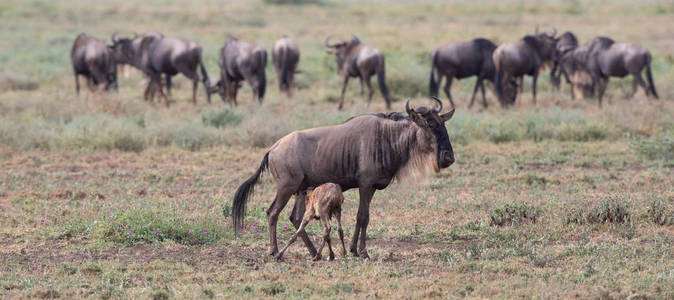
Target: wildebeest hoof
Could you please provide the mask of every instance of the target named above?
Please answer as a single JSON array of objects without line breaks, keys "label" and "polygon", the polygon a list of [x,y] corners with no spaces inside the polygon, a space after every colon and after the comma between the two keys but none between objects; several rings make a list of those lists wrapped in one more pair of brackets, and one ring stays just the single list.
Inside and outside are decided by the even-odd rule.
[{"label": "wildebeest hoof", "polygon": [[359,256],[363,259],[369,260],[370,258],[366,250],[362,250],[360,251],[359,252]]},{"label": "wildebeest hoof", "polygon": [[314,255],[313,261],[320,261],[322,258],[322,256],[318,254],[315,256]]},{"label": "wildebeest hoof", "polygon": [[274,256],[277,261],[282,261],[283,259],[283,255],[284,254],[280,253]]}]

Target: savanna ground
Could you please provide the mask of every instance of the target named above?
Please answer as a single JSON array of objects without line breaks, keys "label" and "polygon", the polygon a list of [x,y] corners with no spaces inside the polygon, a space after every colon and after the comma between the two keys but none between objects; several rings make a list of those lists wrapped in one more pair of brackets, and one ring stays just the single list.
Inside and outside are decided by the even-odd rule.
[{"label": "savanna ground", "polygon": [[[405,298],[625,297],[674,298],[674,87],[674,41],[673,4],[668,1],[585,1],[367,2],[326,2],[287,6],[255,1],[238,2],[118,1],[84,3],[77,1],[0,1],[0,70],[3,74],[0,98],[0,298],[152,297],[157,298],[353,298],[358,297]],[[489,109],[466,109],[474,78],[455,82],[453,92],[459,109],[447,126],[458,161],[453,166],[420,182],[398,183],[374,195],[368,232],[369,261],[350,257],[312,263],[300,242],[291,247],[281,263],[267,257],[268,235],[264,214],[273,197],[274,186],[267,175],[248,208],[246,233],[234,237],[228,213],[234,190],[254,171],[269,144],[293,130],[340,122],[359,113],[385,110],[379,94],[368,108],[359,99],[357,80],[352,80],[344,112],[335,111],[341,81],[336,75],[334,58],[323,53],[322,41],[329,33],[348,38],[352,32],[387,55],[388,84],[397,100],[410,96],[424,102],[429,71],[428,52],[444,43],[482,36],[499,42],[514,41],[539,25],[574,31],[583,42],[598,34],[645,45],[653,54],[653,72],[661,101],[648,101],[641,90],[633,100],[625,99],[632,79],[612,80],[607,91],[612,103],[599,110],[595,99],[571,101],[567,94],[552,94],[547,75],[539,81],[539,106],[532,106],[529,80],[514,109],[502,111],[489,91]],[[240,106],[231,110],[217,98],[208,105],[200,88],[197,106],[190,104],[190,84],[178,75],[171,108],[142,101],[142,75],[120,76],[119,92],[75,95],[68,54],[73,38],[82,31],[107,39],[113,31],[123,35],[154,30],[200,42],[212,81],[218,78],[217,52],[228,33],[268,48],[283,33],[295,39],[303,50],[297,79],[300,89],[293,100],[279,94],[271,66],[267,68],[269,91],[262,106],[253,102],[247,85],[240,94]],[[358,202],[355,191],[348,191],[344,214],[346,235],[351,236]],[[281,245],[292,233],[285,211],[279,227]],[[313,223],[307,230],[316,241],[320,226]],[[403,101],[396,101],[393,110],[403,111]]]}]

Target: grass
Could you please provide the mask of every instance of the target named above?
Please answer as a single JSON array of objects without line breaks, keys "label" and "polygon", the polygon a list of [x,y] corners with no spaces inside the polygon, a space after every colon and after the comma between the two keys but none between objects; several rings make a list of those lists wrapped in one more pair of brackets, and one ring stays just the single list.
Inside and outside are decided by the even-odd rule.
[{"label": "grass", "polygon": [[[228,1],[227,5],[206,0],[189,5],[179,1],[155,0],[132,4],[116,0],[85,6],[75,3],[31,0],[19,3],[0,3],[0,40],[0,111],[0,298],[457,298],[572,298],[674,298],[673,255],[672,131],[674,62],[670,56],[673,6],[656,1],[596,3],[589,1],[414,2],[256,1]],[[357,114],[386,110],[378,91],[369,107],[362,102],[357,79],[350,82],[343,112],[335,109],[341,86],[334,58],[325,54],[322,42],[329,33],[345,39],[353,33],[386,54],[387,82],[394,99],[393,110],[402,111],[407,96],[420,105],[426,101],[430,51],[444,43],[482,36],[499,42],[514,41],[538,26],[574,31],[583,42],[599,34],[647,46],[653,54],[652,68],[661,101],[648,101],[641,90],[632,101],[623,98],[631,88],[631,79],[611,79],[605,107],[599,110],[595,99],[571,101],[566,94],[552,94],[547,75],[539,79],[538,105],[531,104],[531,79],[525,79],[525,90],[511,110],[503,111],[488,91],[489,108],[466,109],[475,79],[455,80],[452,91],[458,110],[447,126],[457,160],[450,168],[419,182],[393,185],[375,194],[371,207],[367,246],[372,260],[348,257],[332,262],[311,262],[301,242],[290,248],[281,263],[267,256],[268,231],[265,213],[274,196],[274,185],[267,173],[247,209],[245,234],[232,234],[230,202],[237,187],[257,167],[267,147],[292,130],[339,123]],[[115,31],[122,35],[152,31],[192,39],[203,46],[205,65],[213,83],[218,78],[217,53],[228,33],[270,48],[274,40],[286,33],[298,43],[302,52],[297,94],[291,100],[279,93],[271,64],[267,69],[269,92],[262,105],[253,100],[248,86],[244,85],[235,109],[217,100],[208,105],[200,87],[196,106],[191,103],[191,84],[179,75],[174,80],[172,107],[142,101],[142,74],[120,75],[120,91],[108,94],[85,91],[76,97],[68,56],[73,38],[82,31],[105,38]],[[353,235],[359,193],[347,190],[343,218],[346,237]],[[285,211],[279,220],[279,242],[282,246],[294,232]],[[320,225],[313,221],[306,230],[315,241],[320,237]]]}]

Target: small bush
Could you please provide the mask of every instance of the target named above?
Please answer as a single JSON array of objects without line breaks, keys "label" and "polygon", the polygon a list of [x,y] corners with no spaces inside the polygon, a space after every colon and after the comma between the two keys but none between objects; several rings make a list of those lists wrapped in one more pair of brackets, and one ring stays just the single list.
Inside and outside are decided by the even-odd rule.
[{"label": "small bush", "polygon": [[507,204],[502,207],[496,208],[489,214],[490,222],[490,226],[495,226],[518,225],[527,222],[536,223],[537,219],[541,213],[541,209],[524,203],[517,203],[515,204]]},{"label": "small bush", "polygon": [[633,148],[642,156],[648,159],[655,160],[669,161],[674,160],[674,130],[670,130],[652,137],[650,139],[637,141],[632,143]]},{"label": "small bush", "polygon": [[219,112],[214,110],[206,110],[202,111],[201,116],[203,124],[208,126],[212,126],[218,128],[223,128],[229,126],[236,126],[240,124],[243,117],[228,109],[225,109]]},{"label": "small bush", "polygon": [[604,199],[589,209],[580,207],[571,210],[565,218],[565,224],[593,224],[608,223],[619,224],[626,223],[631,220],[630,207],[626,200],[615,196],[609,196]]},{"label": "small bush", "polygon": [[658,225],[674,225],[674,210],[671,209],[668,202],[662,198],[652,197],[649,201],[647,208],[648,217],[651,222]]},{"label": "small bush", "polygon": [[276,282],[266,286],[262,287],[261,289],[263,293],[269,296],[274,296],[285,292],[285,287],[280,283]]}]

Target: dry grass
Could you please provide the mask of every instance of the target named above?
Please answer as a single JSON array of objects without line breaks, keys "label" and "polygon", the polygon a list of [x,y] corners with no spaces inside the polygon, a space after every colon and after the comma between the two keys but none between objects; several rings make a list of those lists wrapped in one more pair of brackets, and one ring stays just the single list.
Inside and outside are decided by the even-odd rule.
[{"label": "dry grass", "polygon": [[[319,1],[299,6],[261,1],[202,1],[188,5],[179,1],[156,0],[139,3],[112,1],[84,6],[76,2],[26,1],[0,4],[1,27],[0,72],[16,72],[40,83],[36,90],[0,90],[0,297],[43,298],[365,298],[413,298],[616,297],[643,296],[657,298],[674,298],[672,209],[674,201],[671,142],[674,89],[672,4],[660,1],[595,3],[588,1],[414,2],[362,3]],[[466,110],[474,79],[454,83],[453,94],[460,108],[448,126],[458,163],[425,181],[409,185],[396,184],[374,196],[368,238],[371,261],[352,258],[330,262],[310,262],[300,242],[291,247],[280,264],[265,254],[268,241],[264,214],[275,192],[268,175],[249,206],[246,235],[234,237],[227,216],[233,192],[258,164],[267,146],[292,130],[337,123],[359,113],[385,110],[379,94],[368,108],[359,98],[357,82],[351,83],[344,112],[334,111],[341,82],[336,75],[334,58],[325,55],[320,42],[331,32],[346,38],[352,33],[386,53],[389,85],[398,100],[410,96],[421,102],[426,91],[429,51],[446,42],[482,36],[501,42],[518,39],[539,24],[577,32],[581,42],[599,34],[646,45],[654,55],[653,72],[662,101],[648,101],[641,90],[633,100],[622,99],[631,86],[630,79],[612,80],[608,90],[612,103],[599,110],[595,100],[570,101],[568,95],[552,95],[546,78],[541,78],[539,104],[533,108],[528,84],[513,110],[502,112],[489,92],[490,108]],[[76,98],[67,54],[73,37],[82,30],[104,38],[112,33],[160,31],[168,35],[192,38],[204,46],[206,65],[212,80],[217,77],[216,54],[227,32],[268,47],[283,33],[295,38],[303,51],[298,80],[301,88],[293,100],[279,95],[271,68],[269,95],[262,106],[252,101],[248,86],[243,88],[239,108],[228,108],[218,100],[206,105],[201,89],[197,106],[191,105],[189,84],[177,76],[173,107],[142,102],[142,77],[137,72],[121,80],[118,94],[85,93]],[[345,193],[344,224],[347,237],[353,229],[358,197],[354,190]],[[287,241],[293,230],[281,230],[280,241]],[[308,228],[312,237],[320,228],[315,223]],[[401,112],[404,103],[396,101],[392,108]],[[292,226],[284,216],[279,227]]]}]

